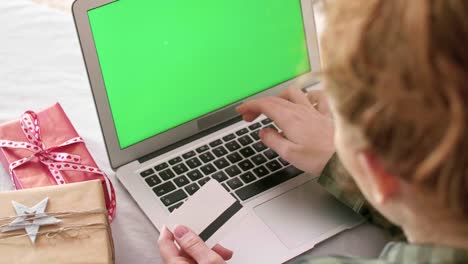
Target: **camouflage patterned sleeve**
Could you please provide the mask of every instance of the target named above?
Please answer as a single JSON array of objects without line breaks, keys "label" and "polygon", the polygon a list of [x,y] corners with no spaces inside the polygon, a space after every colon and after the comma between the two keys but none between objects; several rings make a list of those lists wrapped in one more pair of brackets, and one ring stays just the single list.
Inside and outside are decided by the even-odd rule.
[{"label": "camouflage patterned sleeve", "polygon": [[397,264],[395,263],[390,263],[380,259],[368,259],[348,257],[337,256],[335,257],[301,257],[288,264]]},{"label": "camouflage patterned sleeve", "polygon": [[287,263],[290,264],[427,264],[431,263],[434,264],[438,263],[443,264],[447,263],[456,264],[464,264],[468,263],[468,251],[461,249],[435,245],[421,245],[398,242],[391,242],[386,245],[378,258],[374,259],[353,258],[347,257],[320,257],[302,256]]},{"label": "camouflage patterned sleeve", "polygon": [[339,160],[338,156],[335,153],[326,166],[318,180],[319,183],[329,192],[346,205],[367,219],[368,222],[382,228],[393,241],[405,241],[406,239],[401,229],[390,222],[371,206],[366,201],[364,197],[354,184],[352,178],[346,171]]},{"label": "camouflage patterned sleeve", "polygon": [[327,164],[318,180],[319,183],[340,201],[359,213],[363,212],[366,201],[362,194],[357,190],[349,191],[345,191],[345,185],[352,185],[344,182],[350,182],[350,178],[344,169],[339,161],[338,157],[335,153]]}]

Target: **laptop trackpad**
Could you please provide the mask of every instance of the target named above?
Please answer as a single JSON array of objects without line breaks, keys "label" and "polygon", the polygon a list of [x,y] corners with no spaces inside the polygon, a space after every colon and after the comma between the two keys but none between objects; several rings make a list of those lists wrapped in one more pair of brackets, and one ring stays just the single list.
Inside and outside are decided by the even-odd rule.
[{"label": "laptop trackpad", "polygon": [[361,220],[360,216],[346,206],[339,202],[318,184],[315,179],[311,181],[255,207],[254,211],[288,248],[293,249],[298,247],[305,243],[313,241],[328,232],[330,232],[340,227],[351,227]]}]

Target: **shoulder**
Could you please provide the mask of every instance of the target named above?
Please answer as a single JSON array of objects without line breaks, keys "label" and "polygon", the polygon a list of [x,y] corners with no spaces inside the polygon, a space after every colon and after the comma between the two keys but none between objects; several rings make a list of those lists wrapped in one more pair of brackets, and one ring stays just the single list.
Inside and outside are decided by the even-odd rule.
[{"label": "shoulder", "polygon": [[439,245],[419,244],[411,244],[399,242],[388,243],[379,257],[385,259],[394,263],[468,263],[468,251],[460,249]]},{"label": "shoulder", "polygon": [[308,256],[310,257],[304,257],[298,258],[298,259],[291,262],[288,262],[288,264],[391,264],[391,262],[387,262],[381,259],[365,259],[361,258],[339,257],[341,256],[333,257],[312,257]]}]

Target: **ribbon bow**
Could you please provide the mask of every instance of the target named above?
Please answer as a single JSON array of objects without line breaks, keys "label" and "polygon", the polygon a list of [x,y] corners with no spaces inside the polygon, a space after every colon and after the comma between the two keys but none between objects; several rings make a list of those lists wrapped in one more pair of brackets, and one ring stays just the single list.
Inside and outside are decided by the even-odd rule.
[{"label": "ribbon bow", "polygon": [[24,149],[32,152],[32,155],[15,161],[9,164],[10,175],[13,177],[13,171],[14,169],[27,163],[36,157],[37,157],[39,161],[47,167],[50,172],[52,177],[59,186],[66,183],[61,173],[63,170],[80,171],[102,175],[108,188],[109,194],[109,202],[108,206],[109,214],[109,220],[112,220],[115,212],[116,202],[114,189],[106,174],[99,169],[98,168],[81,164],[81,160],[80,156],[64,152],[57,151],[59,148],[78,143],[85,143],[81,137],[75,137],[57,146],[47,148],[44,144],[41,137],[40,128],[38,118],[36,113],[32,111],[26,111],[21,117],[20,122],[22,130],[28,141],[29,142],[22,142],[6,140],[0,140],[0,147],[19,149]]}]

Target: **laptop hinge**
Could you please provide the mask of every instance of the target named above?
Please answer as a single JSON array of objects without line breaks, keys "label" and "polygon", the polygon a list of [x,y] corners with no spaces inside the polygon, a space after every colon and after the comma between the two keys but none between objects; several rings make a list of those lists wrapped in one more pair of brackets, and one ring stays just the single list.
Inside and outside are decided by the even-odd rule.
[{"label": "laptop hinge", "polygon": [[138,159],[137,160],[141,163],[145,162],[166,153],[177,148],[187,144],[215,132],[242,120],[242,116],[238,116],[229,120],[217,125],[202,131],[192,136],[172,144],[168,146],[156,151],[146,155]]}]

